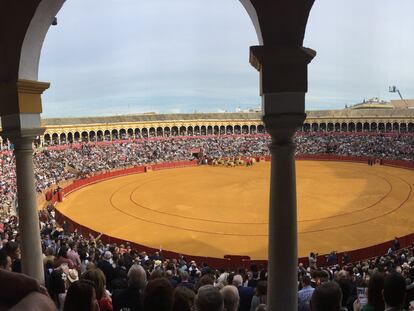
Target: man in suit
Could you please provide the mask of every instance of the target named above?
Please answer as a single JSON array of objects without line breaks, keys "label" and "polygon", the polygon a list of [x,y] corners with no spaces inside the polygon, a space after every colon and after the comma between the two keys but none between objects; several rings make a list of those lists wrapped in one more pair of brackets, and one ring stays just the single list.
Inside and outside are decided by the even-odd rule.
[{"label": "man in suit", "polygon": [[254,291],[253,293],[253,288],[249,287],[244,287],[243,284],[243,280],[242,276],[238,274],[234,276],[233,281],[233,285],[237,287],[239,294],[240,299],[238,311],[248,311],[250,310],[251,302],[253,297]]}]

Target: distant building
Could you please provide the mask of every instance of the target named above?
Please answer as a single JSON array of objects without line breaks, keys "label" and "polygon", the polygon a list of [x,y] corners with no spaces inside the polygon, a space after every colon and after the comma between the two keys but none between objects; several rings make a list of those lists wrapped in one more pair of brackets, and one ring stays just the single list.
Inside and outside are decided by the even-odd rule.
[{"label": "distant building", "polygon": [[391,100],[391,105],[396,109],[414,109],[414,99],[408,99],[404,100]]},{"label": "distant building", "polygon": [[349,109],[394,109],[394,106],[389,102],[382,100],[380,100],[377,96],[366,101],[365,98],[363,102],[350,106]]},{"label": "distant building", "polygon": [[414,99],[398,100],[392,100],[389,102],[380,99],[376,97],[375,97],[368,100],[363,99],[365,100],[363,102],[350,106],[349,105],[349,109],[414,109]]}]

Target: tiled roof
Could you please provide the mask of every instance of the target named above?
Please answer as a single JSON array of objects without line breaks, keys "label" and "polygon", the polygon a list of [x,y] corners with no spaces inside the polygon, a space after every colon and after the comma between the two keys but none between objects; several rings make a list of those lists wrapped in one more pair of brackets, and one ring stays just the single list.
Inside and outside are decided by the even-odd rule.
[{"label": "tiled roof", "polygon": [[67,118],[47,118],[43,119],[44,125],[49,126],[59,125],[90,124],[114,123],[135,122],[146,122],[169,121],[201,120],[245,120],[260,119],[260,113],[198,113],[194,114],[151,114],[129,115],[120,116],[98,117]]}]

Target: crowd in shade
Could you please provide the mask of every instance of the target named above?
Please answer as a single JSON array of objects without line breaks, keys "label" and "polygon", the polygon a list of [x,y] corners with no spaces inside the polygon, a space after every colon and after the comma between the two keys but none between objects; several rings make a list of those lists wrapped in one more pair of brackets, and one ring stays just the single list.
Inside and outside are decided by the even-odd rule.
[{"label": "crowd in shade", "polygon": [[[211,267],[206,263],[198,262],[181,255],[176,258],[166,258],[162,250],[150,254],[134,248],[128,243],[120,244],[104,244],[98,236],[84,236],[76,231],[69,231],[68,225],[56,223],[53,205],[39,212],[44,264],[45,288],[21,273],[20,237],[18,227],[18,219],[12,212],[15,196],[15,176],[13,155],[9,149],[1,152],[1,181],[0,195],[2,210],[0,225],[0,309],[27,310],[77,310],[210,311],[266,311],[267,295],[267,267],[255,265],[230,271],[220,267]],[[410,299],[411,290],[414,286],[414,248],[401,249],[397,238],[385,255],[355,263],[347,256],[338,264],[335,252],[327,257],[327,262],[317,262],[316,254],[310,254],[308,265],[298,264],[298,311],[339,311],[402,310]],[[225,157],[268,155],[269,137],[263,136],[222,137],[127,141],[101,145],[87,144],[55,150],[35,150],[35,170],[38,192],[65,180],[112,169],[165,161],[191,160],[195,149],[201,150],[204,158],[215,159]],[[413,161],[414,135],[332,135],[312,133],[296,135],[297,152],[301,154],[320,154],[331,153],[340,155],[365,156]]]},{"label": "crowd in shade", "polygon": [[[13,310],[38,310],[33,308],[23,309],[28,306],[24,298],[30,299],[32,294],[36,296],[43,295],[43,299],[47,299],[49,307],[42,306],[39,310],[89,310],[198,311],[249,311],[266,310],[267,296],[267,267],[251,263],[249,268],[229,270],[219,267],[210,267],[207,263],[197,262],[182,255],[172,258],[165,257],[162,249],[151,254],[133,248],[129,243],[119,244],[104,244],[98,236],[83,236],[76,231],[69,231],[65,225],[59,226],[54,219],[54,210],[51,206],[40,214],[45,283],[44,288],[34,281],[20,274],[21,270],[21,257],[19,244],[18,223],[16,216],[4,219],[1,232],[0,267],[0,304],[7,308],[14,304],[23,303],[23,307]],[[414,247],[401,250],[397,237],[387,253],[382,256],[353,263],[348,257],[339,263],[334,253],[323,262],[317,262],[316,254],[310,254],[309,264],[299,264],[297,269],[298,285],[298,311],[339,311],[402,310],[409,300],[413,300],[414,276]],[[22,287],[11,296],[9,287],[14,285]],[[35,304],[46,303],[41,299],[31,302]],[[8,283],[2,281],[10,279]]]}]

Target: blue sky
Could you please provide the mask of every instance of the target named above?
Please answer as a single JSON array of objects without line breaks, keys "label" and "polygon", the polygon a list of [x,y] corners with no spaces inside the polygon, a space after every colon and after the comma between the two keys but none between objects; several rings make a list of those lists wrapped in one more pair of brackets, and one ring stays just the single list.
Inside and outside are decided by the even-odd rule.
[{"label": "blue sky", "polygon": [[[243,109],[258,106],[261,100],[258,93],[259,73],[249,65],[249,46],[258,44],[257,38],[249,18],[238,0],[150,0],[68,0],[58,16],[58,26],[50,28],[42,53],[39,80],[51,82],[51,87],[43,96],[44,117],[61,116],[107,115],[149,112],[203,112],[234,111],[238,106]],[[406,98],[414,98],[414,41],[413,37],[414,21],[412,15],[414,4],[413,0],[363,0],[316,0],[309,22],[304,45],[316,50],[318,54],[309,68],[309,92],[307,96],[307,109],[335,109],[376,96],[386,99],[396,99],[395,94],[388,94],[388,86],[396,84]]]}]

